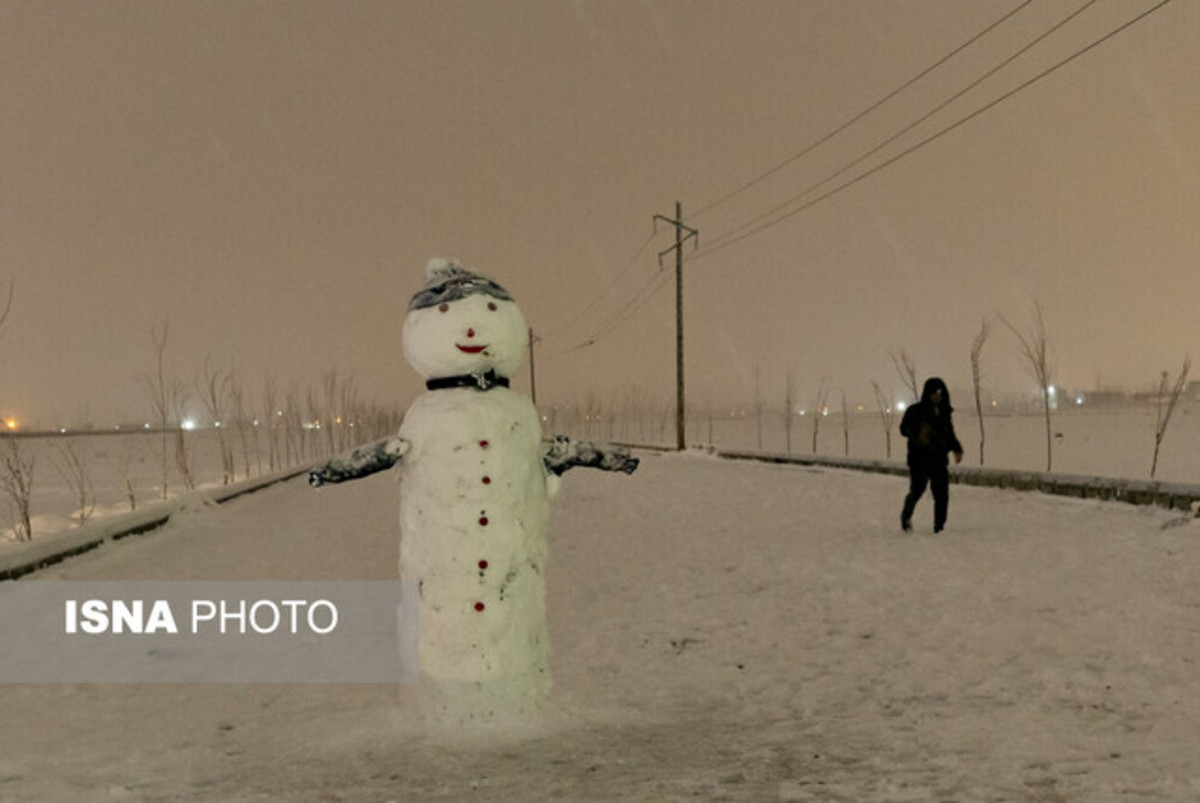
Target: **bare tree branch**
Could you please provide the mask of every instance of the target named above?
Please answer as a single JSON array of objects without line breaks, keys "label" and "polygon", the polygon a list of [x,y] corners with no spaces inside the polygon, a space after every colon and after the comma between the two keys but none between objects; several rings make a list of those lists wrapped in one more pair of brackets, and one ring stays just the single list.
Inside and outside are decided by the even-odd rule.
[{"label": "bare tree branch", "polygon": [[891,438],[895,413],[891,403],[892,394],[890,388],[886,393],[877,382],[872,379],[871,383],[874,391],[875,399],[885,436],[886,458],[891,460],[892,444]]},{"label": "bare tree branch", "polygon": [[81,451],[73,438],[68,438],[59,444],[58,460],[54,462],[55,467],[74,495],[78,508],[76,516],[80,524],[85,524],[95,509],[95,493],[91,478],[90,463],[86,449]]},{"label": "bare tree branch", "polygon": [[982,400],[982,380],[981,357],[982,350],[990,334],[990,324],[985,317],[971,347],[971,362],[974,396],[980,434],[980,447],[979,452],[980,466],[984,465],[986,436]]},{"label": "bare tree branch", "polygon": [[919,401],[921,397],[914,360],[902,348],[899,356],[889,351],[889,355],[904,386],[910,391],[914,402]]},{"label": "bare tree branch", "polygon": [[822,378],[819,385],[816,397],[816,403],[813,416],[812,437],[812,451],[815,455],[818,450],[818,441],[820,421],[826,410],[829,391],[827,378]]},{"label": "bare tree branch", "polygon": [[9,437],[4,439],[4,447],[0,454],[0,490],[8,499],[14,519],[13,526],[15,536],[18,541],[28,541],[32,539],[32,531],[30,509],[36,456],[30,453],[27,457],[22,451],[19,438]]},{"label": "bare tree branch", "polygon": [[1045,326],[1043,311],[1040,303],[1035,303],[1035,310],[1033,326],[1029,333],[1024,333],[1001,315],[1000,319],[1016,336],[1028,371],[1041,387],[1044,413],[1047,455],[1047,472],[1052,470],[1051,400],[1051,368],[1048,353],[1048,339]]},{"label": "bare tree branch", "polygon": [[1177,403],[1186,385],[1190,368],[1190,356],[1185,356],[1181,370],[1172,387],[1168,390],[1169,374],[1166,370],[1162,372],[1157,401],[1157,413],[1155,443],[1150,475],[1151,479],[1155,477],[1160,449],[1167,427]]},{"label": "bare tree branch", "polygon": [[0,328],[1,330],[11,310],[13,301],[15,283],[10,281],[8,284],[7,297],[3,311],[0,315]]}]

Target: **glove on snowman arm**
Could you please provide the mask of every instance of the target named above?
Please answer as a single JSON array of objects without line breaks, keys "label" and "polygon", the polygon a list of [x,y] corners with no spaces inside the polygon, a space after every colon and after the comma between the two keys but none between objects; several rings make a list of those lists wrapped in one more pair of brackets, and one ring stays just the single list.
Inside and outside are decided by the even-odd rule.
[{"label": "glove on snowman arm", "polygon": [[309,484],[314,487],[361,478],[390,468],[402,459],[411,449],[411,442],[398,437],[390,437],[355,449],[346,454],[334,458],[309,472],[308,477]]},{"label": "glove on snowman arm", "polygon": [[586,467],[609,471],[618,471],[632,475],[639,463],[639,459],[630,455],[629,449],[584,441],[573,441],[565,436],[555,436],[554,440],[543,459],[547,472],[559,476],[574,467]]}]

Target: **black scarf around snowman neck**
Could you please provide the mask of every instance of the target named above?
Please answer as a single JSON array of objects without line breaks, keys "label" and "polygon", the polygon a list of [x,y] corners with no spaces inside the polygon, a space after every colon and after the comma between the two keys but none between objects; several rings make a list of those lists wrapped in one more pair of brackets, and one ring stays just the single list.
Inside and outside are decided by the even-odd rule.
[{"label": "black scarf around snowman neck", "polygon": [[434,390],[458,388],[470,388],[482,391],[487,391],[497,387],[509,388],[509,378],[497,375],[494,369],[490,369],[483,374],[468,374],[430,379],[425,382],[427,390]]}]

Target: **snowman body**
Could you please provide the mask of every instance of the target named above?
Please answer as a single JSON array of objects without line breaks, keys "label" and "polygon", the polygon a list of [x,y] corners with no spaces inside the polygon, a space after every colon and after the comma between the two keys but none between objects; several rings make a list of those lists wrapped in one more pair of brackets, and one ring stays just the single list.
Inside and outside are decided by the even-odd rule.
[{"label": "snowman body", "polygon": [[484,391],[461,388],[425,392],[408,411],[399,434],[412,445],[401,466],[400,578],[416,583],[420,593],[419,660],[423,675],[454,681],[483,683],[525,677],[531,681],[548,680],[544,579],[549,502],[546,477],[540,457],[540,427],[536,411],[526,399],[503,387]]},{"label": "snowman body", "polygon": [[[544,601],[549,501],[558,479],[547,475],[540,452],[540,420],[530,400],[483,377],[509,377],[521,363],[527,329],[515,302],[477,291],[457,298],[439,288],[431,303],[409,311],[404,328],[404,350],[409,362],[425,377],[429,388],[407,411],[399,435],[409,448],[400,464],[400,575],[419,589],[418,659],[424,703],[440,721],[484,721],[533,709],[549,690],[549,644]],[[431,283],[436,285],[437,273],[431,266]]]}]

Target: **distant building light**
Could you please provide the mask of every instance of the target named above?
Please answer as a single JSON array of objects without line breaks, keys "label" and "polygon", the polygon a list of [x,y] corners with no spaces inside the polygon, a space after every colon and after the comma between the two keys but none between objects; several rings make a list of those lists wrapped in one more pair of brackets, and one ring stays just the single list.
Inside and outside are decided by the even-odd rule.
[{"label": "distant building light", "polygon": [[190,431],[195,429],[196,425],[194,421],[190,419],[184,419],[181,423],[181,427],[183,430]]},{"label": "distant building light", "polygon": [[20,427],[16,419],[9,418],[5,420],[5,426],[8,431],[15,431]]}]

